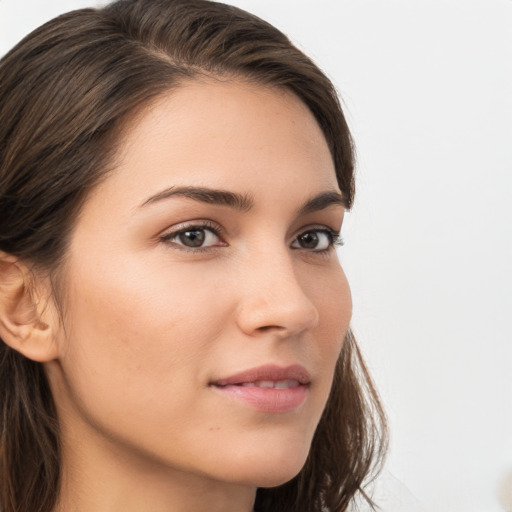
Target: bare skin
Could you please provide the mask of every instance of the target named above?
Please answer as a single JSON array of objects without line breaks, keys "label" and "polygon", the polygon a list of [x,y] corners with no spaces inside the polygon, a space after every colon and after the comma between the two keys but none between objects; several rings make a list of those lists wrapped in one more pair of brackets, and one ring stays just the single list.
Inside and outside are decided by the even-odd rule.
[{"label": "bare skin", "polygon": [[[335,365],[351,315],[350,290],[333,245],[332,232],[340,231],[344,210],[330,154],[321,130],[309,110],[290,92],[245,83],[216,81],[189,84],[160,98],[126,128],[116,170],[91,193],[76,223],[65,268],[64,318],[59,324],[48,322],[53,336],[52,349],[42,356],[61,420],[63,455],[63,482],[56,512],[251,512],[257,487],[281,485],[300,472],[330,390]],[[232,376],[251,369],[269,366],[285,376],[272,378],[286,389],[268,398],[274,390],[261,391],[261,382],[255,383],[257,402],[243,394],[251,384],[231,388],[222,383]],[[172,193],[179,187],[221,190],[227,194]],[[311,199],[321,196],[315,207],[303,208]],[[290,368],[303,368],[300,378]],[[261,374],[257,381],[273,380]]]}]

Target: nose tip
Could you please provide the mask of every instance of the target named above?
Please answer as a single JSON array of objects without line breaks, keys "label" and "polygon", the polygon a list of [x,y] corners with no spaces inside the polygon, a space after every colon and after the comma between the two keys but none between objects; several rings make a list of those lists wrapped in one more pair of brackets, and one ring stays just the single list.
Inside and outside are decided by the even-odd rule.
[{"label": "nose tip", "polygon": [[316,327],[319,321],[319,314],[317,309],[298,282],[295,276],[289,274],[285,276],[281,275],[279,280],[259,281],[256,286],[246,290],[246,298],[240,306],[238,313],[238,322],[241,329],[249,335],[256,335],[271,332],[281,338],[293,336]]}]

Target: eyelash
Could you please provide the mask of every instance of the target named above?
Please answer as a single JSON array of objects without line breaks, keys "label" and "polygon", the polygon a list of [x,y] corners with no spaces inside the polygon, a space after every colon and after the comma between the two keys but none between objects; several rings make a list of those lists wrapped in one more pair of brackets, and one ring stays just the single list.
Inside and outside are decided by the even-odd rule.
[{"label": "eyelash", "polygon": [[201,230],[209,231],[222,240],[222,236],[223,230],[213,223],[206,221],[201,221],[200,223],[187,225],[167,233],[160,238],[160,241],[169,244],[182,251],[196,253],[204,252],[217,248],[212,246],[192,248],[187,246],[172,242],[173,239],[179,236],[179,235],[188,231]]},{"label": "eyelash", "polygon": [[[172,231],[160,237],[160,241],[173,246],[179,250],[187,252],[197,253],[206,252],[219,247],[217,246],[198,247],[194,248],[173,242],[172,240],[179,236],[179,235],[188,231],[208,231],[212,233],[221,240],[224,230],[217,225],[207,221],[202,221],[197,224],[191,224]],[[297,248],[320,255],[325,255],[335,248],[343,246],[344,242],[339,232],[325,226],[312,226],[296,235],[294,241],[302,235],[313,232],[322,233],[328,236],[329,240],[329,244],[327,248],[318,250],[313,249],[309,250],[306,248]]]}]

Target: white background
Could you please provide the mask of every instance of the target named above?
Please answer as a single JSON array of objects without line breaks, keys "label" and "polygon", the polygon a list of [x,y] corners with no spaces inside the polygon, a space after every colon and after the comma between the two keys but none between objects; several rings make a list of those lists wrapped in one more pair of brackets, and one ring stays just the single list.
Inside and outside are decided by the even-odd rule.
[{"label": "white background", "polygon": [[[383,397],[392,428],[392,444],[387,470],[413,494],[426,512],[512,512],[512,212],[512,0],[232,0],[234,4],[251,11],[278,26],[319,63],[339,88],[359,152],[357,205],[347,217],[344,247],[340,254],[352,285],[355,309],[353,325]],[[0,55],[36,25],[65,10],[95,5],[95,1],[0,0]]]}]

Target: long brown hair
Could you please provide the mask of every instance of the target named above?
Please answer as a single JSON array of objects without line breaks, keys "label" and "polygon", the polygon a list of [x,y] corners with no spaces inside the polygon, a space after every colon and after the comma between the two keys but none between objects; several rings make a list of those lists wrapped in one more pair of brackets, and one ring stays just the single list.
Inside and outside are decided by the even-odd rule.
[{"label": "long brown hair", "polygon": [[[84,9],[65,14],[35,30],[8,53],[0,62],[0,250],[48,272],[58,292],[58,272],[66,253],[73,224],[88,192],[109,172],[126,117],[147,105],[149,101],[172,89],[203,76],[242,79],[291,90],[309,107],[324,133],[334,161],[338,183],[350,207],[354,193],[354,153],[351,137],[333,85],[312,61],[290,43],[286,36],[264,21],[237,8],[205,0],[120,0],[102,9]],[[263,512],[343,512],[367,480],[382,461],[387,439],[384,413],[353,336],[348,332],[337,367],[331,394],[319,424],[305,466],[295,478],[280,487],[258,489],[255,510]],[[26,358],[0,341],[0,505],[2,512],[50,512],[55,505],[60,478],[59,426],[51,393],[42,365]]]}]

